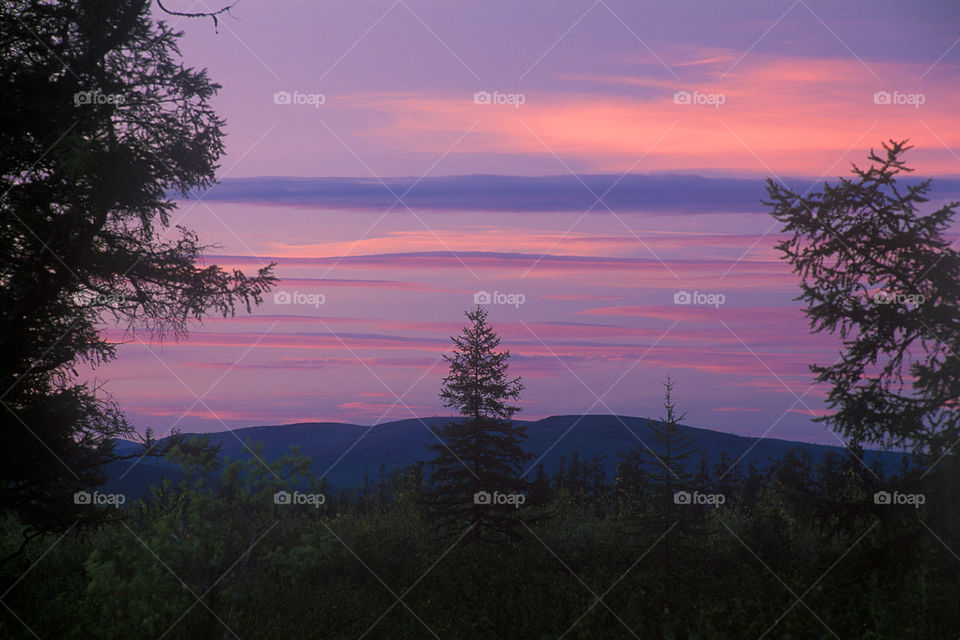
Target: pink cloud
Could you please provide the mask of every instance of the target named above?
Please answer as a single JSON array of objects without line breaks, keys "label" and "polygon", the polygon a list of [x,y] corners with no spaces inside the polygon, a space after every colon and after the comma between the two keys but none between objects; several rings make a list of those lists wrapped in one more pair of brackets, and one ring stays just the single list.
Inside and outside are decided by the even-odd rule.
[{"label": "pink cloud", "polygon": [[[871,63],[883,82],[876,79],[854,58],[786,58],[755,53],[724,77],[721,65],[703,66],[708,73],[696,84],[647,76],[579,75],[586,85],[601,83],[648,88],[641,96],[530,93],[520,109],[475,105],[469,96],[444,94],[363,94],[344,99],[349,107],[383,112],[382,124],[357,133],[387,145],[405,146],[437,155],[444,153],[471,121],[477,124],[453,153],[562,155],[575,157],[595,171],[722,169],[766,175],[770,172],[816,176],[846,171],[849,160],[863,160],[863,148],[892,136],[910,138],[918,148],[913,160],[921,172],[940,174],[956,172],[956,161],[946,147],[960,146],[960,132],[953,124],[954,95],[944,83],[917,82],[926,67],[907,63]],[[883,90],[924,93],[923,109],[873,103],[874,92]],[[722,107],[674,104],[673,93],[680,90],[725,96]],[[633,163],[647,151],[639,166]],[[705,60],[720,60],[715,54]]]}]

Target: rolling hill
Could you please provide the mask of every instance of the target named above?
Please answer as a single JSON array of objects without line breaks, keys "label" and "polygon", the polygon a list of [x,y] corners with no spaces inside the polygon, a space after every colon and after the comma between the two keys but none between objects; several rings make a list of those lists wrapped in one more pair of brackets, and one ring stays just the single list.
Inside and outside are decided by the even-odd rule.
[{"label": "rolling hill", "polygon": [[[387,471],[431,457],[426,445],[438,441],[434,435],[435,429],[451,419],[446,416],[388,422],[371,427],[345,423],[323,422],[251,427],[207,434],[213,443],[221,445],[221,454],[237,460],[251,455],[247,445],[263,442],[263,459],[269,462],[289,452],[291,446],[299,446],[302,453],[311,457],[313,472],[326,478],[333,489],[346,489],[360,485],[367,474],[373,482],[383,462]],[[528,433],[526,447],[552,474],[563,455],[568,459],[574,451],[588,461],[598,455],[605,456],[604,463],[610,479],[621,452],[652,442],[649,418],[607,415],[562,415],[531,421],[516,421],[526,425]],[[816,462],[829,452],[845,454],[844,448],[768,438],[745,437],[707,429],[683,426],[684,431],[692,435],[712,465],[725,452],[745,470],[750,461],[763,465],[783,457],[791,449],[805,449]],[[178,469],[166,461],[149,460],[131,467],[132,462],[116,463],[110,470],[109,489],[139,495],[165,477],[175,479],[180,476]],[[888,470],[898,468],[903,454],[898,452],[868,451],[865,458],[870,465],[877,460]],[[135,450],[138,444],[119,440],[118,449]]]}]

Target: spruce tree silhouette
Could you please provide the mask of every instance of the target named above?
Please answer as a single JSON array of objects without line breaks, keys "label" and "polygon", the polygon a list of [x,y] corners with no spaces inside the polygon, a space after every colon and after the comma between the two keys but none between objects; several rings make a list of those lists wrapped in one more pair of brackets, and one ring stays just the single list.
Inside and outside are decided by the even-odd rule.
[{"label": "spruce tree silhouette", "polygon": [[833,414],[816,419],[855,442],[877,443],[885,448],[908,447],[936,458],[952,449],[960,438],[960,321],[960,254],[944,234],[950,227],[959,202],[950,203],[928,213],[920,213],[918,206],[928,201],[930,179],[904,185],[903,174],[912,171],[902,159],[908,143],[894,140],[883,144],[883,153],[870,152],[868,169],[853,166],[853,178],[841,178],[838,185],[825,184],[823,190],[804,196],[770,180],[767,187],[772,216],[784,223],[782,231],[789,236],[776,246],[801,278],[801,296],[813,332],[835,332],[842,341],[839,360],[831,365],[811,365],[816,381],[830,385],[827,403]]},{"label": "spruce tree silhouette", "polygon": [[[227,316],[260,303],[275,280],[270,266],[252,275],[202,262],[208,247],[188,228],[171,229],[176,205],[171,196],[211,187],[223,150],[223,122],[211,105],[219,87],[203,71],[183,66],[178,49],[179,32],[153,17],[148,0],[106,0],[53,3],[18,0],[4,3],[0,13],[0,189],[0,431],[0,509],[15,512],[32,533],[66,530],[78,522],[99,521],[104,511],[75,501],[75,493],[104,483],[107,464],[125,458],[114,450],[114,440],[136,435],[118,406],[76,374],[79,364],[96,365],[116,357],[116,342],[104,332],[113,323],[160,338],[185,336],[190,323],[212,314]],[[154,455],[162,453],[178,440],[168,438],[159,447],[150,437],[145,444]]]},{"label": "spruce tree silhouette", "polygon": [[487,312],[478,306],[476,310],[464,312],[470,323],[458,336],[453,336],[454,353],[444,356],[450,366],[449,375],[444,378],[440,396],[445,406],[455,409],[463,418],[446,424],[436,432],[440,442],[429,447],[435,454],[425,500],[439,530],[444,534],[454,534],[472,526],[471,537],[478,539],[516,538],[522,510],[530,484],[521,476],[522,465],[533,457],[520,446],[526,438],[526,428],[511,421],[520,408],[515,403],[524,387],[520,378],[508,379],[509,351],[496,351],[501,339],[486,322]]}]

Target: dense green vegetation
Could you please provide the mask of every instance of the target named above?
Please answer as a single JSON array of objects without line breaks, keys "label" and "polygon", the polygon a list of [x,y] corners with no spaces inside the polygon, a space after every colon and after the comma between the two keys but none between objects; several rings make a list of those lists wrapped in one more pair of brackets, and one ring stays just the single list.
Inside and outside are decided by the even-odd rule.
[{"label": "dense green vegetation", "polygon": [[[623,472],[609,482],[596,476],[588,463],[572,459],[555,476],[534,482],[531,501],[519,508],[535,519],[516,541],[495,544],[468,536],[440,542],[420,498],[424,489],[423,471],[417,466],[382,475],[375,487],[329,498],[322,506],[275,503],[276,491],[324,492],[301,477],[307,460],[294,454],[267,467],[254,459],[222,463],[182,453],[188,478],[176,486],[157,487],[154,499],[112,511],[117,521],[97,529],[48,536],[2,567],[5,609],[0,636],[50,638],[222,638],[425,638],[483,638],[711,638],[762,637],[787,638],[950,638],[960,626],[955,598],[960,586],[960,561],[948,548],[960,548],[955,461],[947,457],[924,476],[922,467],[880,480],[854,457],[830,457],[818,465],[793,454],[765,470],[693,469],[693,484],[680,490],[724,494],[722,506],[678,504],[655,483],[637,483]],[[875,504],[874,493],[883,490],[925,496],[921,506]],[[3,522],[3,551],[9,553],[20,543],[20,524],[12,515]],[[659,463],[637,450],[632,465],[653,472]]]},{"label": "dense green vegetation", "polygon": [[[252,276],[201,262],[206,246],[187,228],[169,236],[174,203],[167,194],[210,186],[223,151],[223,123],[210,105],[219,85],[180,62],[175,30],[151,17],[147,0],[87,0],[69,3],[4,0],[0,6],[0,147],[0,288],[0,433],[0,638],[527,638],[775,638],[938,639],[960,637],[960,528],[957,445],[960,434],[960,254],[947,237],[958,203],[921,215],[931,183],[904,184],[906,141],[891,141],[869,157],[871,166],[811,194],[798,194],[772,181],[767,185],[772,215],[784,225],[778,249],[795,270],[811,329],[840,337],[840,360],[811,366],[817,381],[829,387],[824,423],[850,440],[849,455],[814,462],[800,451],[761,469],[724,459],[712,467],[677,426],[681,418],[667,382],[666,412],[650,441],[622,454],[615,478],[606,477],[601,461],[573,456],[553,472],[527,465],[523,428],[509,420],[520,408],[521,381],[507,377],[507,358],[479,308],[456,345],[440,397],[467,420],[442,428],[433,462],[382,472],[377,486],[333,494],[296,450],[280,460],[226,460],[200,440],[145,438],[148,455],[166,455],[183,466],[183,480],[156,486],[149,500],[97,493],[109,464],[128,457],[114,452],[115,438],[135,433],[121,410],[75,373],[78,364],[111,361],[117,350],[104,332],[107,319],[161,336],[181,336],[193,320],[253,308],[276,281],[270,266]],[[911,448],[916,457],[895,473],[863,464],[860,443]]]},{"label": "dense green vegetation", "polygon": [[[103,364],[116,358],[116,343],[104,331],[111,323],[158,338],[182,336],[193,322],[211,314],[228,316],[259,304],[275,281],[271,265],[253,275],[204,263],[202,257],[208,248],[191,229],[175,224],[176,204],[168,195],[212,186],[223,149],[223,123],[210,104],[219,88],[203,71],[184,66],[178,50],[179,32],[151,16],[149,0],[81,0],[73,2],[2,0],[0,7],[0,251],[0,485],[0,510],[14,512],[37,532],[58,533],[95,514],[72,503],[73,492],[105,482],[107,465],[125,458],[114,451],[113,440],[138,435],[121,410],[97,384],[77,375],[79,366]],[[161,455],[177,438],[167,438],[159,448],[146,433],[150,454]]]}]

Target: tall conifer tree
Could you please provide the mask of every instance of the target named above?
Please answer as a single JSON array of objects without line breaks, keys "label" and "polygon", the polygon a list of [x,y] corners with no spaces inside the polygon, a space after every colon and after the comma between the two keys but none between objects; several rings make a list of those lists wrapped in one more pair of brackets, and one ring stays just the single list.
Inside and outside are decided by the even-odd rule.
[{"label": "tall conifer tree", "polygon": [[496,351],[501,339],[486,322],[487,312],[478,306],[476,310],[464,313],[470,322],[458,336],[453,336],[454,353],[444,356],[450,366],[449,375],[444,378],[440,396],[446,406],[454,409],[464,418],[447,423],[436,432],[440,441],[429,448],[436,454],[431,463],[430,484],[425,496],[429,508],[441,530],[451,534],[475,524],[473,532],[476,537],[516,536],[522,504],[529,488],[521,467],[533,457],[520,446],[526,438],[526,427],[513,423],[512,418],[521,409],[516,403],[524,387],[521,378],[508,378],[509,351]]}]

